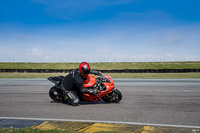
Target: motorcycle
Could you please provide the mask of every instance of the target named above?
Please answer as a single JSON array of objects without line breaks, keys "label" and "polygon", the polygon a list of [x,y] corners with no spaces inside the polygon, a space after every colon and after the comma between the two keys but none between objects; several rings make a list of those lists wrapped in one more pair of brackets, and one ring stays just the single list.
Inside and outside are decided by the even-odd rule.
[{"label": "motorcycle", "polygon": [[[78,96],[81,101],[88,101],[93,102],[97,101],[101,99],[105,102],[108,103],[116,103],[120,102],[122,98],[122,94],[119,90],[115,88],[115,85],[112,79],[109,75],[105,75],[99,76],[96,78],[94,76],[90,75],[88,75],[87,80],[83,80],[83,85],[85,88],[89,88],[92,89],[97,88],[98,92],[97,94],[81,94],[78,92],[76,92]],[[51,87],[49,91],[49,95],[52,100],[56,102],[68,102],[66,101],[65,101],[62,90],[61,91],[62,79],[65,77],[61,76],[58,76],[60,77],[51,77],[47,78],[47,79],[55,84],[55,86]]]}]

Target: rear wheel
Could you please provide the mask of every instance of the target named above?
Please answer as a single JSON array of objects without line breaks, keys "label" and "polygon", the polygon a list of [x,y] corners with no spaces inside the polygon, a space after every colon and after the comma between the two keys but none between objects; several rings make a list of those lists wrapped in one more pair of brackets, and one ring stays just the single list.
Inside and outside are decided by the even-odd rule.
[{"label": "rear wheel", "polygon": [[114,89],[111,93],[108,94],[103,97],[102,96],[102,100],[108,103],[116,103],[120,102],[122,98],[122,94],[121,93],[118,89]]},{"label": "rear wheel", "polygon": [[49,91],[49,95],[52,100],[56,102],[63,102],[63,98],[64,99],[62,91],[55,86],[53,86]]}]

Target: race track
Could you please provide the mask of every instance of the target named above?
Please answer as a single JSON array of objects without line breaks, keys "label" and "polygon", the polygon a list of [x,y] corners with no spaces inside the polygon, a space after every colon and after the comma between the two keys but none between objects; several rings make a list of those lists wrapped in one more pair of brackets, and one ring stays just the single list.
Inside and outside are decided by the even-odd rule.
[{"label": "race track", "polygon": [[153,79],[155,80],[148,79],[144,80],[136,79],[135,80],[115,79],[116,87],[122,92],[123,96],[122,101],[118,104],[107,104],[101,101],[93,103],[87,102],[83,102],[80,106],[76,107],[61,103],[56,103],[51,100],[48,95],[49,88],[54,84],[44,79],[0,79],[0,117],[8,117],[31,118],[65,119],[82,120],[107,121],[125,122],[140,123],[161,124],[172,125],[195,126],[200,126],[200,79],[186,79],[182,80],[176,79],[177,80],[169,79],[164,80],[158,79],[159,80]]}]

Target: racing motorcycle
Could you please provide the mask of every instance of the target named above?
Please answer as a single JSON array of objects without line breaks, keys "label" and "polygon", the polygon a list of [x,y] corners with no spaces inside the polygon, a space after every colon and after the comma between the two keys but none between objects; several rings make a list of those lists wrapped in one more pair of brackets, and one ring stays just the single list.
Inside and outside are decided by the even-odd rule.
[{"label": "racing motorcycle", "polygon": [[[105,102],[108,103],[117,103],[121,101],[122,97],[122,96],[121,92],[117,89],[116,90],[115,85],[112,79],[109,75],[105,75],[99,76],[96,78],[94,76],[90,75],[88,75],[87,80],[83,80],[83,85],[85,88],[89,88],[92,89],[96,88],[98,89],[98,93],[96,94],[79,94],[79,92],[76,92],[78,96],[81,101],[88,101],[93,102],[97,101],[101,99]],[[51,87],[49,91],[49,95],[52,100],[56,102],[67,102],[64,98],[63,93],[61,89],[62,80],[64,77],[62,76],[58,76],[60,77],[51,77],[47,78],[47,79],[55,84],[55,86]]]}]

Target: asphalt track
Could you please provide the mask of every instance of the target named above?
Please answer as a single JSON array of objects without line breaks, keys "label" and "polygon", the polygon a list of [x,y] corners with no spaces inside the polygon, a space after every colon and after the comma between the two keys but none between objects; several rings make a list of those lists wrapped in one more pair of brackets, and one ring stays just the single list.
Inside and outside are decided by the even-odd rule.
[{"label": "asphalt track", "polygon": [[114,79],[116,86],[123,94],[123,100],[118,104],[107,104],[102,101],[92,103],[90,102],[82,102],[80,106],[76,107],[61,103],[56,103],[51,100],[48,95],[48,90],[54,84],[44,79],[0,79],[0,119],[26,119],[43,121],[49,120],[72,121],[100,122],[142,125],[160,126],[183,127],[200,128],[200,79],[148,79],[144,80],[138,79]]}]

